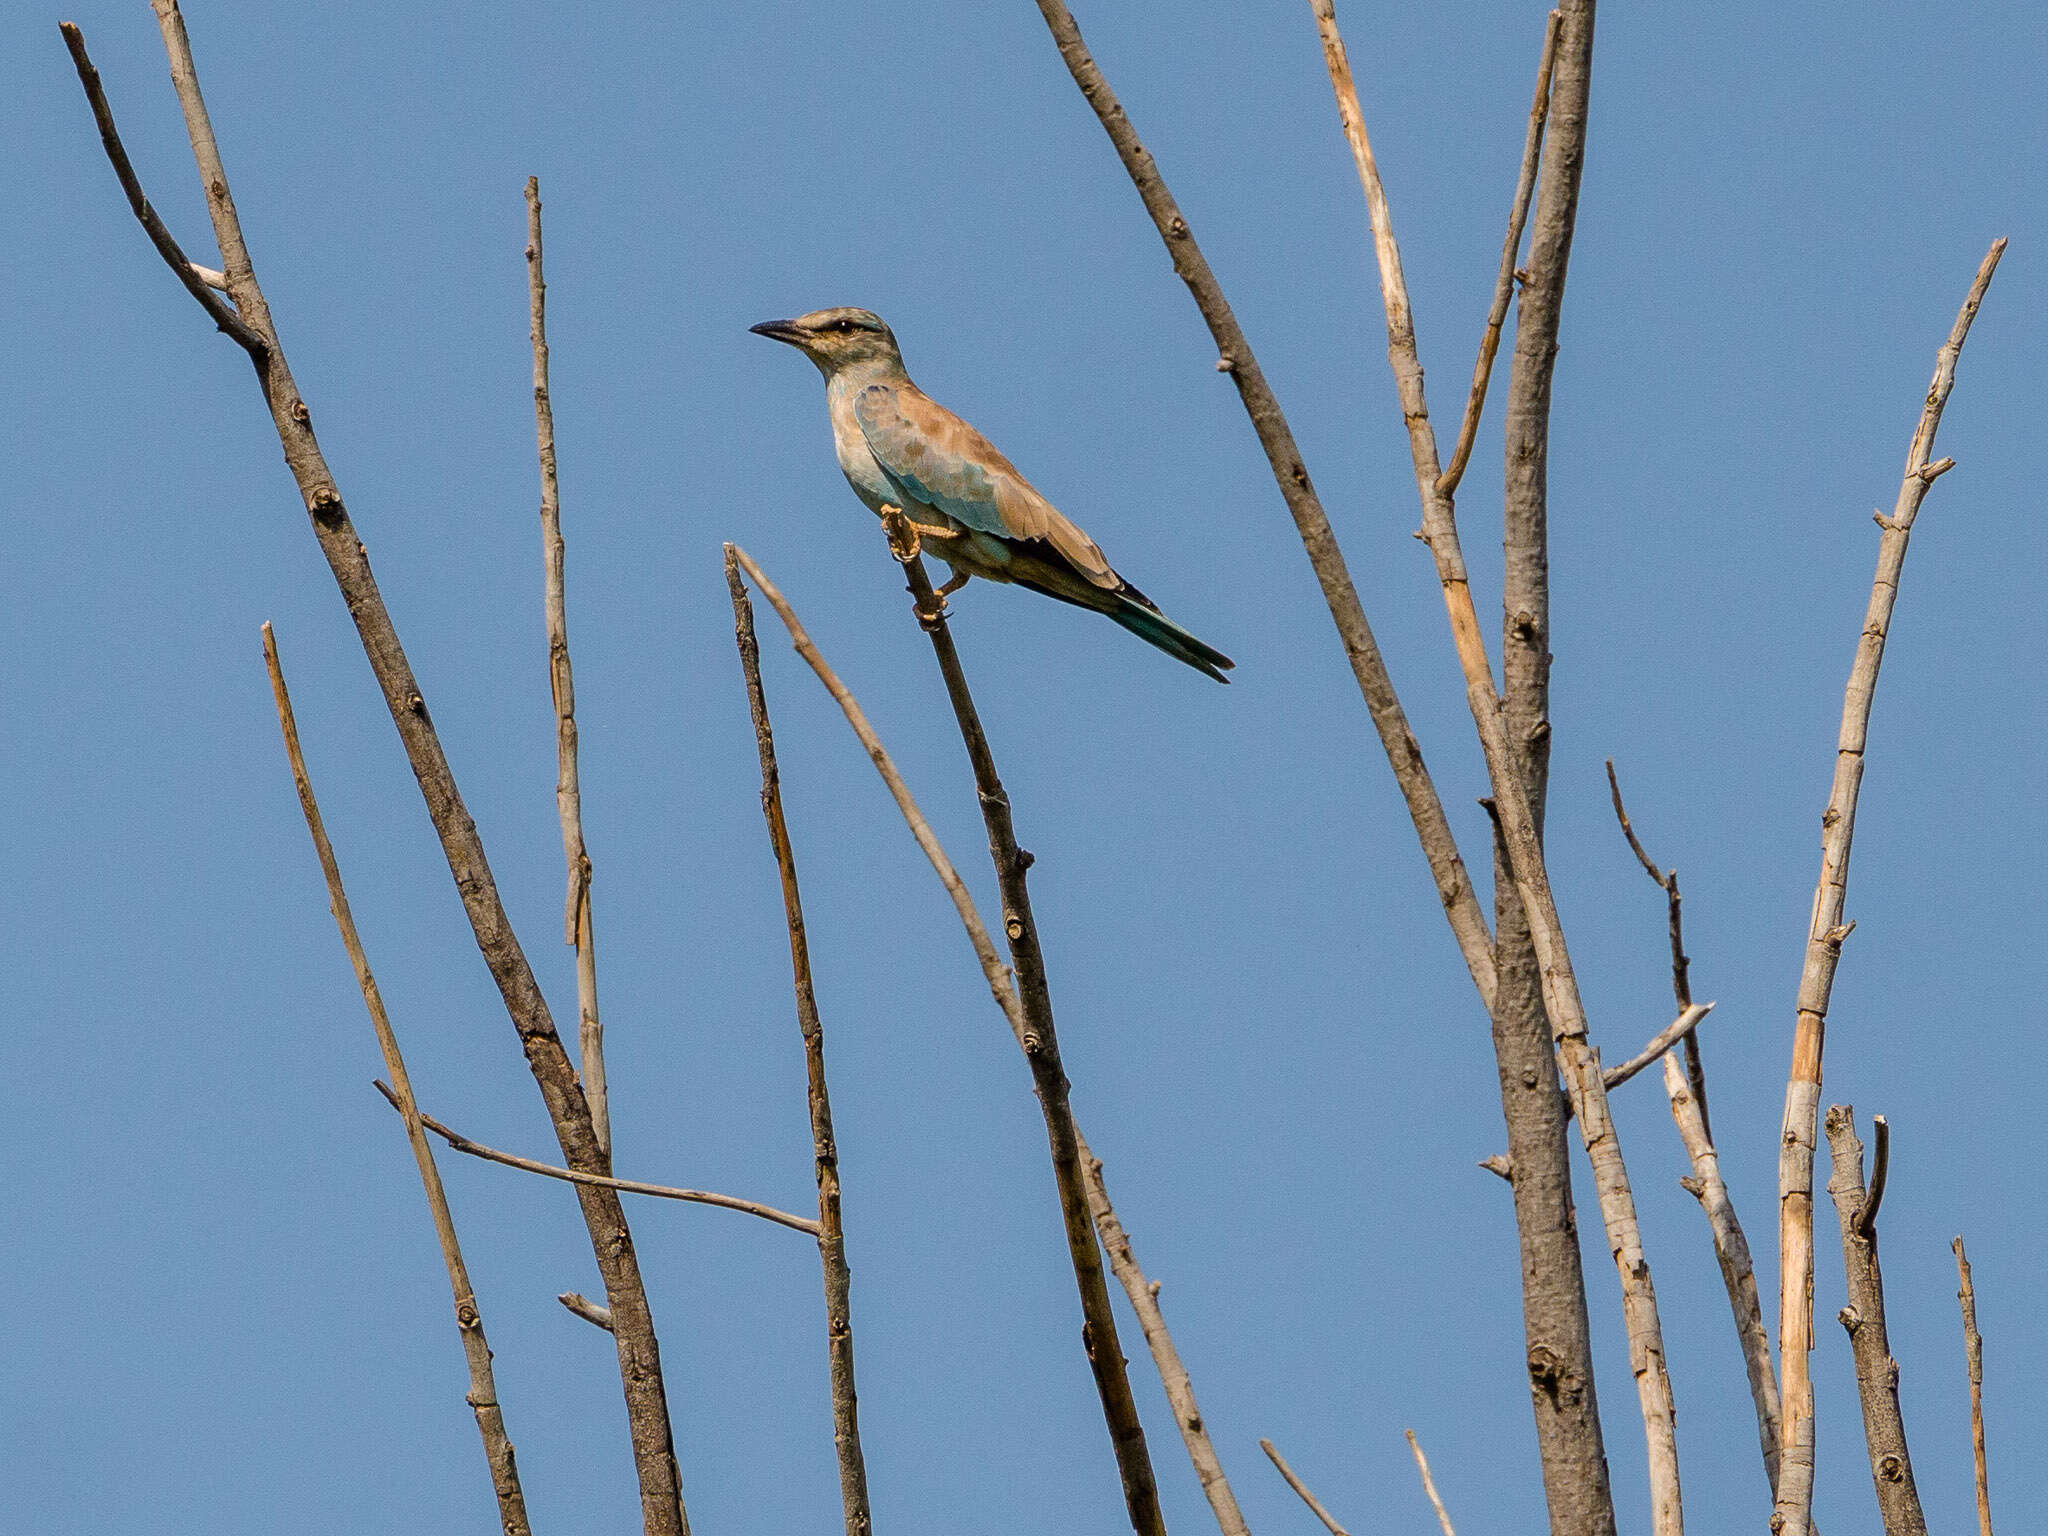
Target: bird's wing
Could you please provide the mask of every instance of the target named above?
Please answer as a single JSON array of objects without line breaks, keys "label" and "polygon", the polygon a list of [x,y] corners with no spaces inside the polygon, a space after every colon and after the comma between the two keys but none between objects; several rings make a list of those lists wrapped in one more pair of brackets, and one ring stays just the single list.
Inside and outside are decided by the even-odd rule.
[{"label": "bird's wing", "polygon": [[974,428],[937,404],[912,385],[875,384],[857,394],[853,411],[869,448],[886,473],[916,499],[941,510],[969,528],[1001,538],[1038,541],[1046,545],[1092,585],[1114,591],[1124,586],[1096,544],[1034,489],[1011,463]]}]

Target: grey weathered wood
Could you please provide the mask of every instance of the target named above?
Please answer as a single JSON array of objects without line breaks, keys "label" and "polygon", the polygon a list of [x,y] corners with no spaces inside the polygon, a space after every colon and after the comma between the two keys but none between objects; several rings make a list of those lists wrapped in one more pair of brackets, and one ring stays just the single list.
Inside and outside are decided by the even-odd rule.
[{"label": "grey weathered wood", "polygon": [[1927,1527],[1912,1471],[1898,1395],[1898,1366],[1889,1349],[1877,1232],[1862,1219],[1871,1202],[1862,1174],[1863,1145],[1856,1135],[1853,1107],[1837,1105],[1828,1109],[1824,1122],[1834,1170],[1827,1187],[1839,1216],[1848,1302],[1839,1314],[1851,1344],[1874,1487],[1886,1536],[1926,1536]]}]

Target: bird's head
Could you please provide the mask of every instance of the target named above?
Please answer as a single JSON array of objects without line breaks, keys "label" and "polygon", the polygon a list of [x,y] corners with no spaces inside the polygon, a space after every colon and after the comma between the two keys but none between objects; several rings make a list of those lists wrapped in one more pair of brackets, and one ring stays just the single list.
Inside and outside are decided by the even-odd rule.
[{"label": "bird's head", "polygon": [[892,331],[876,314],[861,308],[839,307],[814,311],[793,319],[768,321],[750,327],[752,332],[794,346],[811,359],[828,378],[846,367],[873,362],[901,367],[900,353]]}]

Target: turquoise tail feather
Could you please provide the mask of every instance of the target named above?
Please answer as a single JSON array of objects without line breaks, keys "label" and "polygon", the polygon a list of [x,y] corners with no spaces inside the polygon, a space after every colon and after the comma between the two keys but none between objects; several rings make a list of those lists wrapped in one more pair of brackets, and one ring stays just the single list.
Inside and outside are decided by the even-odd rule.
[{"label": "turquoise tail feather", "polygon": [[1230,658],[1202,641],[1155,609],[1125,597],[1108,615],[1113,621],[1152,645],[1219,682],[1229,683],[1222,671],[1235,666]]}]

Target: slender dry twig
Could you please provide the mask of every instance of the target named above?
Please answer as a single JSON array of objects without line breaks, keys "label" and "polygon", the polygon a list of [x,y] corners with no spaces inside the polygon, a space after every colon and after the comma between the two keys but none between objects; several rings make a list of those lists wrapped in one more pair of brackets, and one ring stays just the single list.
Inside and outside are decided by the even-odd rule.
[{"label": "slender dry twig", "polygon": [[1219,349],[1218,365],[1234,382],[1318,580],[1369,713],[1400,788],[1454,936],[1483,1003],[1491,1010],[1495,984],[1492,936],[1416,740],[1365,615],[1327,515],[1315,491],[1285,417],[1222,290],[1171,193],[1085,43],[1064,0],[1036,0],[1064,62],[1107,133]]},{"label": "slender dry twig", "polygon": [[544,595],[551,693],[557,720],[558,778],[556,796],[568,873],[564,941],[576,950],[580,1078],[597,1142],[608,1159],[612,1151],[603,1050],[603,1029],[598,1010],[592,908],[592,867],[582,828],[578,740],[573,677],[567,636],[564,576],[565,546],[560,525],[559,482],[549,379],[549,353],[546,335],[541,203],[536,177],[527,178],[528,240],[525,251],[529,276],[533,387],[541,486],[540,510],[545,566]]},{"label": "slender dry twig", "polygon": [[1350,1536],[1332,1516],[1294,1472],[1269,1439],[1262,1439],[1258,1442],[1285,1481],[1333,1536]]},{"label": "slender dry twig", "polygon": [[1418,1468],[1424,1489],[1434,1509],[1444,1536],[1456,1536],[1451,1520],[1434,1484],[1427,1460],[1413,1429],[1404,1431]]},{"label": "slender dry twig", "polygon": [[761,801],[779,873],[789,937],[796,1011],[805,1054],[819,1215],[818,1242],[824,1283],[833,1420],[847,1536],[866,1536],[872,1524],[865,1468],[860,1445],[850,1304],[850,1274],[845,1254],[838,1161],[824,1062],[821,1020],[816,1005],[796,865],[781,798],[779,770],[760,668],[752,608],[741,579],[734,546],[725,546],[725,571],[734,609],[736,642],[742,665],[762,775]]},{"label": "slender dry twig", "polygon": [[1010,805],[938,599],[901,509],[883,509],[892,550],[903,565],[919,619],[931,642],[973,771],[1003,907],[1003,923],[1024,1024],[1020,1042],[1029,1064],[1046,1129],[1068,1248],[1084,1318],[1082,1340],[1111,1437],[1132,1527],[1141,1536],[1165,1536],[1154,1474],[1118,1338],[1082,1169],[1081,1141],[1069,1100],[1070,1086],[1062,1066],[1044,966],[1025,878],[1033,857],[1016,843]]},{"label": "slender dry twig", "polygon": [[[1763,1464],[1769,1489],[1776,1495],[1780,1451],[1780,1396],[1750,1251],[1721,1171],[1707,1116],[1703,1066],[1695,1037],[1688,1035],[1685,1071],[1669,1053],[1663,1060],[1664,1083],[1674,1120],[1693,1170],[1680,1184],[1697,1199],[1707,1220],[1737,1332],[1757,1420]],[[1684,945],[1681,902],[1676,870],[1662,871],[1639,841],[1623,803],[1612,760],[1606,765],[1613,805],[1624,836],[1650,878],[1666,893],[1674,996],[1681,1007],[1690,1005],[1689,962]]]},{"label": "slender dry twig", "polygon": [[[419,1117],[425,1128],[441,1138],[455,1151],[501,1165],[582,1186],[686,1202],[711,1205],[753,1215],[814,1237],[820,1235],[818,1223],[759,1202],[722,1194],[625,1179],[552,1165],[483,1145],[423,1113]],[[380,1081],[373,1084],[394,1108],[399,1107],[392,1088]]]},{"label": "slender dry twig", "polygon": [[1857,1235],[1865,1241],[1874,1241],[1875,1223],[1887,1185],[1890,1148],[1889,1124],[1885,1116],[1873,1116],[1873,1125],[1876,1133],[1873,1165],[1867,1193],[1857,1218]]},{"label": "slender dry twig", "polygon": [[498,1504],[500,1526],[507,1536],[531,1536],[512,1443],[507,1435],[495,1387],[491,1352],[443,1187],[412,1091],[402,1054],[360,939],[305,762],[271,626],[262,625],[263,650],[279,722],[300,804],[327,886],[331,909],[369,1013],[381,1054],[394,1086],[392,1100],[404,1123],[449,1278],[470,1381],[468,1396],[484,1447]]},{"label": "slender dry twig", "polygon": [[1158,1303],[1159,1282],[1148,1280],[1137,1261],[1128,1235],[1109,1200],[1101,1160],[1094,1156],[1083,1137],[1080,1146],[1091,1214],[1113,1271],[1138,1318],[1191,1461],[1223,1536],[1248,1536],[1248,1528],[1230,1487],[1193,1392],[1191,1380],[1178,1354]]},{"label": "slender dry twig", "polygon": [[612,1331],[612,1319],[609,1309],[592,1302],[580,1293],[571,1291],[559,1294],[557,1299],[566,1309],[596,1326],[608,1332]]},{"label": "slender dry twig", "polygon": [[1463,475],[1473,448],[1508,307],[1515,290],[1517,257],[1536,179],[1550,103],[1553,63],[1563,15],[1554,9],[1547,18],[1535,90],[1529,116],[1522,160],[1503,247],[1496,287],[1473,373],[1472,384],[1452,456],[1437,482],[1438,494],[1452,496]]},{"label": "slender dry twig", "polygon": [[1773,1530],[1803,1529],[1812,1500],[1814,1431],[1809,1355],[1812,1346],[1813,1176],[1827,1008],[1841,947],[1852,926],[1843,922],[1850,852],[1875,688],[1912,526],[1930,484],[1949,462],[1929,463],[1937,429],[1954,382],[1957,360],[2007,242],[2002,238],[1992,242],[1943,347],[1912,438],[1893,515],[1877,517],[1882,530],[1876,572],[1845,694],[1833,782],[1822,824],[1822,856],[1796,1003],[1796,1018],[1779,1155],[1780,1322],[1779,1367],[1783,1393],[1780,1473]]},{"label": "slender dry twig", "polygon": [[[992,995],[1022,1046],[1025,1038],[1025,1019],[1018,996],[966,888],[854,697],[825,660],[785,597],[742,549],[728,545],[735,560],[776,611],[798,652],[840,707],[894,799],[904,819],[953,900]],[[1191,1386],[1157,1305],[1139,1308],[1137,1295],[1131,1295],[1152,1354],[1187,1440],[1190,1416],[1200,1421]],[[1085,1167],[1096,1169],[1089,1188],[1090,1210],[1114,1266],[1129,1254],[1129,1241],[1108,1200],[1099,1167],[1076,1127]],[[1236,1509],[1211,1448],[1206,1462],[1189,1440],[1190,1457],[1221,1523],[1226,1519],[1224,1499]],[[1127,1290],[1134,1275],[1150,1301],[1156,1301],[1132,1258],[1128,1267],[1116,1269]],[[1185,1388],[1185,1412],[1178,1392]]]},{"label": "slender dry twig", "polygon": [[[1673,1402],[1656,1299],[1619,1138],[1607,1108],[1602,1078],[1546,869],[1532,794],[1510,743],[1501,698],[1496,692],[1460,546],[1453,502],[1437,490],[1440,474],[1399,250],[1330,0],[1313,0],[1330,75],[1366,195],[1387,318],[1389,355],[1408,431],[1423,520],[1423,536],[1432,553],[1466,687],[1467,701],[1486,760],[1506,862],[1527,920],[1549,1022],[1594,1174],[1603,1220],[1624,1297],[1624,1315],[1646,1437],[1653,1529],[1660,1536],[1678,1536],[1683,1527]],[[1583,148],[1583,68],[1590,59],[1592,6],[1582,2],[1567,9],[1555,87],[1553,150]],[[1568,104],[1563,87],[1573,84],[1578,102]]]},{"label": "slender dry twig", "polygon": [[1958,1299],[1961,1307],[1970,1393],[1973,1457],[1979,1536],[1993,1536],[1988,1497],[1988,1479],[1982,1406],[1982,1337],[1977,1327],[1973,1279],[1962,1236],[1958,1235],[1951,1244],[1957,1260],[1959,1279]]},{"label": "slender dry twig", "polygon": [[1694,1030],[1716,1004],[1709,1002],[1702,1004],[1688,1004],[1674,1022],[1652,1038],[1638,1054],[1617,1067],[1605,1069],[1603,1073],[1603,1085],[1610,1091],[1626,1082],[1650,1065],[1665,1057],[1672,1047],[1691,1037]]},{"label": "slender dry twig", "polygon": [[[259,378],[280,445],[408,756],[477,942],[505,1003],[570,1168],[602,1175],[609,1161],[594,1134],[587,1102],[498,894],[491,871],[359,538],[312,429],[310,411],[297,390],[251,262],[196,74],[186,30],[175,0],[152,0],[220,252],[222,281],[243,325],[261,341]],[[615,1191],[582,1182],[577,1195],[612,1311],[645,1529],[649,1536],[688,1536],[654,1325],[628,1227]],[[186,275],[171,251],[159,249],[183,281]]]},{"label": "slender dry twig", "polygon": [[1875,1197],[1864,1189],[1861,1143],[1856,1134],[1853,1107],[1837,1105],[1828,1109],[1824,1122],[1834,1169],[1827,1189],[1838,1211],[1849,1301],[1839,1315],[1851,1342],[1874,1485],[1886,1536],[1925,1536],[1927,1529],[1912,1470],[1898,1398],[1898,1365],[1889,1352],[1883,1284],[1874,1229],[1864,1230],[1863,1217]]}]

